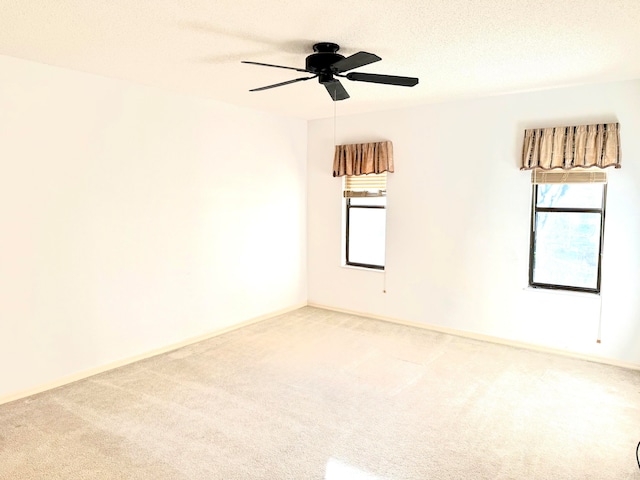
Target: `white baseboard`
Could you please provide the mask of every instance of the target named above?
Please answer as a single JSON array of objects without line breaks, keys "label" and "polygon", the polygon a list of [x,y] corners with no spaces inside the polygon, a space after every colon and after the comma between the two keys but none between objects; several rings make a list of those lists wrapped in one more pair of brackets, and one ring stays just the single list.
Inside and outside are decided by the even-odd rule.
[{"label": "white baseboard", "polygon": [[424,323],[403,320],[391,317],[382,316],[363,312],[353,311],[319,304],[309,303],[308,306],[342,313],[360,316],[402,325],[414,327],[436,332],[503,345],[546,353],[604,364],[634,370],[640,370],[640,364],[631,363],[605,357],[584,354],[535,344],[496,337]]},{"label": "white baseboard", "polygon": [[56,388],[110,370],[165,353],[227,333],[301,308],[307,306],[354,315],[427,330],[447,334],[509,346],[547,353],[635,370],[640,370],[640,365],[608,358],[584,354],[523,342],[516,341],[460,330],[429,324],[410,321],[363,312],[355,311],[311,303],[301,303],[290,307],[263,315],[202,335],[156,349],[134,356],[57,379],[51,382],[0,397],[0,405]]},{"label": "white baseboard", "polygon": [[93,368],[57,379],[53,381],[11,394],[0,396],[0,405],[56,388],[80,380],[145,359],[165,353],[196,343],[263,321],[301,308],[307,306],[306,302],[253,318],[209,333],[194,337],[172,344],[137,355]]}]

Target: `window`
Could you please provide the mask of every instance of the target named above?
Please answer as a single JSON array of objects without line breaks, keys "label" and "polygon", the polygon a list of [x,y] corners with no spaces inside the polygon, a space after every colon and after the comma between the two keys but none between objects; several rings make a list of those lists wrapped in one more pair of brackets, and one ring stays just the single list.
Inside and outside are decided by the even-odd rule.
[{"label": "window", "polygon": [[385,261],[386,196],[386,173],[355,176],[346,176],[344,186],[345,210],[345,264],[348,265],[383,270]]},{"label": "window", "polygon": [[[534,287],[580,291],[595,293],[600,293],[600,275],[604,230],[606,191],[606,183],[583,183],[589,174],[581,173],[576,174],[551,172],[544,174],[546,183],[534,181],[533,187],[529,281],[529,285]],[[601,172],[599,179],[606,178]]]}]

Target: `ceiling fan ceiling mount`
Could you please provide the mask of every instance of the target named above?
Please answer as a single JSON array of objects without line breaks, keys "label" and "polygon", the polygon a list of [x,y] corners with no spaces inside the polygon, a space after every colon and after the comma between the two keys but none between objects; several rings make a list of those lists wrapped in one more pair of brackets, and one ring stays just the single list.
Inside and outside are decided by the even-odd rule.
[{"label": "ceiling fan ceiling mount", "polygon": [[313,74],[311,77],[304,77],[250,90],[251,91],[259,91],[317,78],[319,83],[323,84],[334,101],[348,99],[349,95],[335,75],[349,80],[400,86],[415,86],[418,82],[418,78],[352,72],[344,75],[345,72],[382,60],[377,55],[361,51],[347,57],[339,53],[340,45],[330,42],[320,42],[313,45],[314,53],[306,57],[304,69],[249,61],[243,61],[243,63],[286,69]]},{"label": "ceiling fan ceiling mount", "polygon": [[323,53],[336,53],[339,49],[340,48],[338,44],[330,42],[319,42],[313,45],[313,50],[314,52]]}]

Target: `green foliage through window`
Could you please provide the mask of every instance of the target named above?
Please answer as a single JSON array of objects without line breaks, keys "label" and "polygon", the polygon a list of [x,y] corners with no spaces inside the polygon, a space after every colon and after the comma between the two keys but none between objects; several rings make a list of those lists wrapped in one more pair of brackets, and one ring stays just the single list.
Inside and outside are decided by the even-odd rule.
[{"label": "green foliage through window", "polygon": [[604,225],[604,213],[606,193],[606,185],[598,183],[590,184],[569,184],[534,184],[530,260],[529,284],[534,287],[574,290],[600,293],[600,272]]}]

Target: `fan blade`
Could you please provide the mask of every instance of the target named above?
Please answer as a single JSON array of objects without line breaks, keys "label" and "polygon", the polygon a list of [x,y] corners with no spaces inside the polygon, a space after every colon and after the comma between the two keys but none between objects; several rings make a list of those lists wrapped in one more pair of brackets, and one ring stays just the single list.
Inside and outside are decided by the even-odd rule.
[{"label": "fan blade", "polygon": [[350,98],[349,94],[347,92],[339,80],[333,80],[333,81],[324,83],[324,85],[328,92],[331,97],[334,101],[338,101]]},{"label": "fan blade", "polygon": [[264,63],[248,61],[241,61],[241,63],[250,64],[255,65],[272,67],[286,69],[293,70],[301,72],[310,73],[308,70],[291,67],[277,65]]},{"label": "fan blade", "polygon": [[419,83],[419,78],[398,76],[361,73],[357,72],[353,72],[346,75],[349,80],[367,82],[383,84],[412,87]]},{"label": "fan blade", "polygon": [[313,79],[317,77],[317,74],[316,76],[308,77],[304,77],[287,81],[279,83],[253,89],[249,90],[249,91],[253,92],[254,91],[259,91],[273,88],[285,85],[308,80]]},{"label": "fan blade", "polygon": [[337,61],[331,65],[331,71],[339,73],[344,72],[366,65],[382,60],[377,55],[361,51],[350,56]]}]

